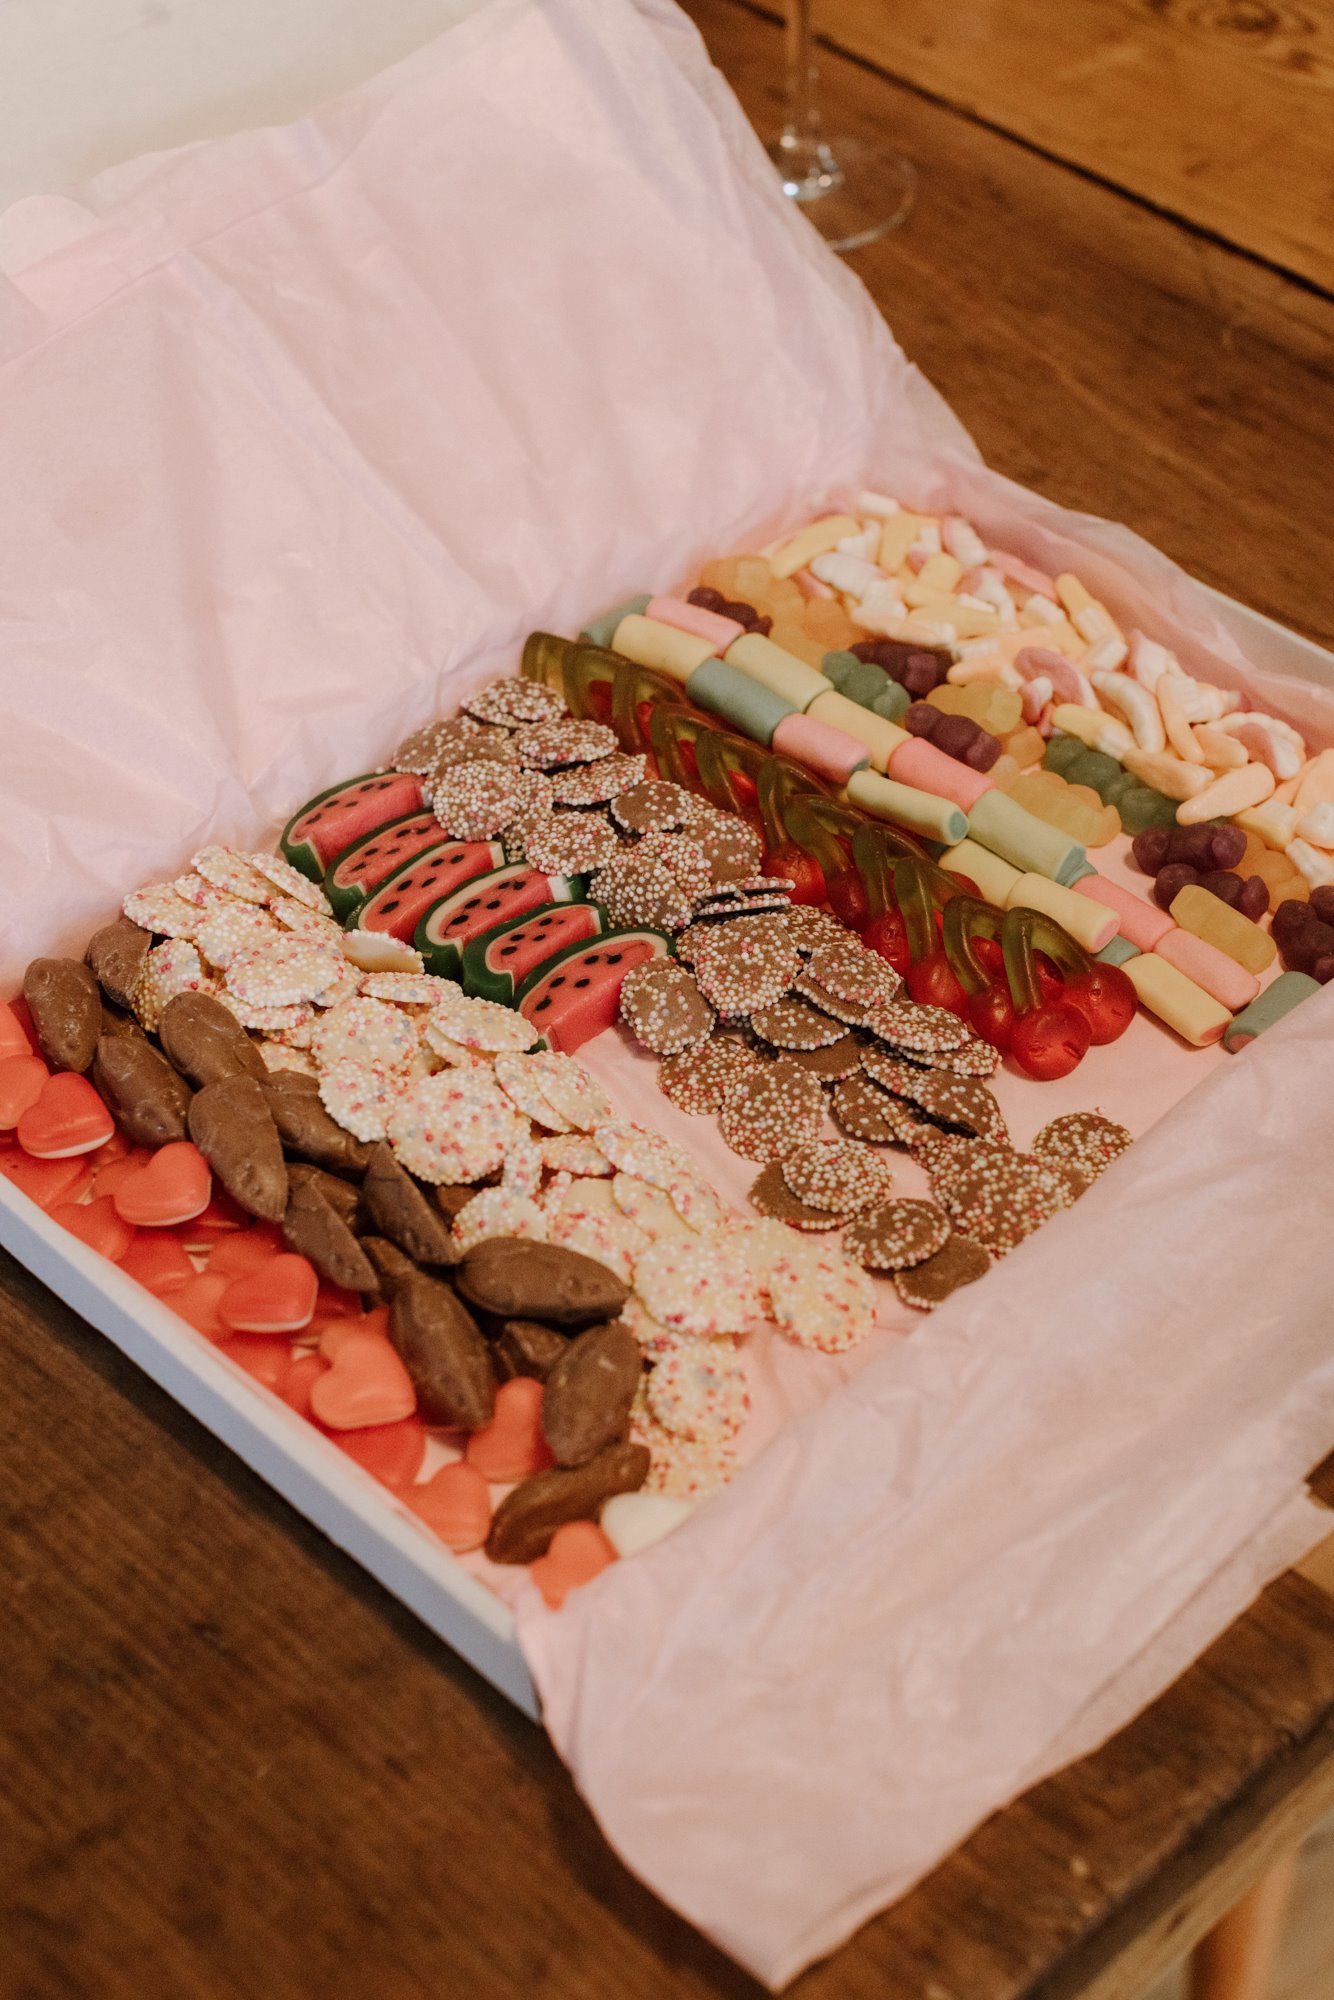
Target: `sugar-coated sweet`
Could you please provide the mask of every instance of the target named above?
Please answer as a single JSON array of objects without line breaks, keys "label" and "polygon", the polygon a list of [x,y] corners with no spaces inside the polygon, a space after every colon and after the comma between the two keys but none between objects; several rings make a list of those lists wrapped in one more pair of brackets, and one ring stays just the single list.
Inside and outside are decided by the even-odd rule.
[{"label": "sugar-coated sweet", "polygon": [[1157,954],[1191,979],[1207,993],[1234,1013],[1249,1004],[1259,992],[1259,980],[1212,941],[1186,928],[1173,927],[1156,945]]},{"label": "sugar-coated sweet", "polygon": [[934,840],[954,845],[962,841],[967,833],[968,821],[964,812],[953,801],[907,783],[900,783],[877,772],[863,769],[853,774],[847,783],[847,795],[852,802],[866,812]]},{"label": "sugar-coated sweet", "polygon": [[976,887],[983,898],[1003,909],[1006,905],[1011,887],[1022,871],[970,838],[964,838],[939,857],[938,865],[946,872],[968,878]]},{"label": "sugar-coated sweet", "polygon": [[1142,1004],[1193,1046],[1206,1046],[1220,1040],[1232,1017],[1231,1010],[1208,994],[1193,980],[1155,952],[1143,952],[1125,963],[1123,970],[1133,985]]},{"label": "sugar-coated sweet", "polygon": [[612,636],[611,643],[613,650],[638,664],[652,668],[683,684],[703,661],[713,656],[714,648],[709,641],[638,613],[630,613],[621,619]]},{"label": "sugar-coated sweet", "polygon": [[846,785],[854,773],[866,767],[869,762],[869,749],[862,740],[809,714],[799,715],[794,713],[781,719],[774,731],[771,746],[776,753],[790,758],[838,786]]},{"label": "sugar-coated sweet", "polygon": [[1254,975],[1265,971],[1275,960],[1276,948],[1273,938],[1239,910],[1230,908],[1203,886],[1196,884],[1183,887],[1170,904],[1170,915],[1179,927],[1206,941]]},{"label": "sugar-coated sweet", "polygon": [[1055,880],[1065,880],[1070,867],[1085,860],[1083,846],[1032,816],[1003,793],[993,790],[981,797],[969,813],[969,837],[1023,872],[1034,872]]},{"label": "sugar-coated sweet", "polygon": [[1294,971],[1282,972],[1250,1005],[1237,1014],[1223,1035],[1223,1046],[1230,1052],[1237,1053],[1268,1028],[1274,1025],[1303,1000],[1320,990],[1318,982],[1305,973]]},{"label": "sugar-coated sweet", "polygon": [[975,770],[943,752],[931,741],[910,735],[891,755],[886,768],[890,778],[952,802],[964,813],[970,813],[984,796],[994,789],[993,780],[984,772]]},{"label": "sugar-coated sweet", "polygon": [[1173,928],[1173,920],[1163,911],[1101,874],[1094,874],[1083,878],[1074,886],[1076,893],[1102,905],[1116,913],[1118,933],[1140,950],[1153,950],[1161,938]]}]

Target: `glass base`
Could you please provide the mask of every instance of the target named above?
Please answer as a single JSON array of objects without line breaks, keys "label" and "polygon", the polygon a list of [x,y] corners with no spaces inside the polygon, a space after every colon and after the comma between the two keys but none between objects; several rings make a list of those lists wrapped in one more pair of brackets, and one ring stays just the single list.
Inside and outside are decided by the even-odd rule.
[{"label": "glass base", "polygon": [[894,231],[907,219],[915,196],[917,177],[911,162],[889,149],[846,137],[832,142],[803,140],[787,132],[768,148],[782,180],[784,192],[797,203],[834,251],[847,252],[863,247]]}]

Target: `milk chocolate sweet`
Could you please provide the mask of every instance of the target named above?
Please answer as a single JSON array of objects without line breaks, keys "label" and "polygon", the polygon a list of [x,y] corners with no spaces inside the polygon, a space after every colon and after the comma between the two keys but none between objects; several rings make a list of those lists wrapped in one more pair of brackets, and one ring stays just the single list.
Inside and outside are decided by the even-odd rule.
[{"label": "milk chocolate sweet", "polygon": [[612,1443],[581,1467],[547,1470],[523,1482],[508,1494],[497,1509],[485,1547],[492,1561],[513,1564],[530,1563],[545,1553],[557,1528],[570,1521],[595,1519],[603,1502],[617,1494],[638,1491],[649,1474],[650,1454],[646,1446],[631,1442]]},{"label": "milk chocolate sweet", "polygon": [[385,1298],[391,1299],[399,1287],[421,1274],[417,1265],[395,1244],[386,1238],[363,1234],[359,1239],[362,1249],[375,1271],[381,1292]]},{"label": "milk chocolate sweet", "polygon": [[231,1011],[207,993],[191,991],[176,994],[164,1006],[158,1026],[162,1046],[170,1062],[199,1089],[239,1074],[263,1079],[268,1075],[257,1045]]},{"label": "milk chocolate sweet", "polygon": [[88,944],[85,959],[107,999],[120,1008],[128,1009],[152,943],[151,934],[123,915],[96,932]]},{"label": "milk chocolate sweet", "polygon": [[104,1035],[99,1039],[91,1071],[91,1081],[112,1112],[122,1132],[133,1144],[154,1148],[186,1139],[191,1093],[187,1083],[141,1033]]},{"label": "milk chocolate sweet", "polygon": [[101,995],[96,978],[86,965],[74,959],[38,958],[29,965],[23,981],[23,998],[27,1004],[42,1055],[53,1069],[85,1073],[92,1063],[101,1033]]},{"label": "milk chocolate sweet", "polygon": [[569,1347],[566,1337],[539,1322],[512,1318],[503,1323],[493,1351],[498,1366],[508,1377],[525,1376],[544,1382]]},{"label": "milk chocolate sweet", "polygon": [[260,1083],[284,1147],[301,1158],[334,1174],[362,1175],[371,1159],[372,1147],[339,1125],[320,1102],[318,1079],[293,1071],[263,1073]]},{"label": "milk chocolate sweet", "polygon": [[494,1407],[496,1380],[487,1344],[470,1313],[448,1284],[422,1273],[394,1288],[389,1315],[389,1337],[414,1383],[421,1417],[428,1424],[477,1430],[489,1421]]},{"label": "milk chocolate sweet", "polygon": [[530,1318],[555,1327],[578,1328],[617,1317],[629,1296],[629,1286],[606,1267],[579,1252],[560,1246],[511,1237],[498,1237],[480,1243],[468,1252],[458,1268],[458,1290],[474,1307],[501,1318]]},{"label": "milk chocolate sweet", "polygon": [[289,1160],[288,1169],[289,1190],[301,1185],[315,1188],[350,1229],[355,1229],[360,1211],[360,1190],[352,1183],[309,1163]]},{"label": "milk chocolate sweet", "polygon": [[457,1258],[447,1222],[395,1158],[390,1147],[382,1142],[372,1147],[362,1187],[363,1214],[373,1231],[393,1243],[416,1262],[431,1265],[452,1265]]},{"label": "milk chocolate sweet", "polygon": [[617,1321],[592,1326],[573,1338],[548,1375],[542,1407],[542,1430],[559,1465],[569,1468],[585,1464],[607,1446],[625,1435],[643,1364],[638,1341],[628,1327]]},{"label": "milk chocolate sweet", "polygon": [[267,1221],[281,1222],[288,1200],[288,1182],[280,1140],[260,1084],[252,1077],[237,1074],[206,1086],[192,1100],[188,1116],[189,1135],[209,1163],[227,1193],[247,1212]]},{"label": "milk chocolate sweet", "polygon": [[292,1176],[289,1170],[289,1196],[282,1222],[283,1239],[290,1250],[307,1258],[319,1275],[330,1283],[361,1294],[378,1292],[376,1271],[341,1213],[316,1181]]}]

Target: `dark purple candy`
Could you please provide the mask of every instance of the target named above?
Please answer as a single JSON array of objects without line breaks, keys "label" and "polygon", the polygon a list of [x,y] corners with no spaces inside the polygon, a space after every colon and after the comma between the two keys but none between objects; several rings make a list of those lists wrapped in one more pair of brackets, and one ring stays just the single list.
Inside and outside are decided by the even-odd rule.
[{"label": "dark purple candy", "polygon": [[1294,898],[1281,901],[1273,914],[1272,931],[1276,941],[1282,945],[1284,940],[1298,936],[1310,924],[1320,920],[1316,911],[1311,903]]},{"label": "dark purple candy", "polygon": [[1334,885],[1321,885],[1311,891],[1308,907],[1320,921],[1334,925]]},{"label": "dark purple candy", "polygon": [[901,724],[910,734],[931,741],[944,718],[943,712],[926,702],[918,701],[911,704],[902,716]]},{"label": "dark purple candy", "polygon": [[1132,853],[1136,864],[1145,874],[1156,875],[1168,861],[1173,829],[1165,827],[1154,827],[1137,834],[1132,841]]},{"label": "dark purple candy", "polygon": [[686,601],[715,615],[727,615],[727,601],[719,591],[701,585],[690,592]]},{"label": "dark purple candy", "polygon": [[1267,912],[1269,905],[1269,887],[1263,877],[1252,875],[1244,880],[1240,897],[1235,906],[1241,914],[1256,923]]},{"label": "dark purple candy", "polygon": [[932,738],[933,745],[947,755],[964,762],[979,731],[979,724],[965,715],[944,713]]},{"label": "dark purple candy", "polygon": [[1182,888],[1194,884],[1198,878],[1195,869],[1182,862],[1173,862],[1160,869],[1156,878],[1152,894],[1155,902],[1166,911]]},{"label": "dark purple candy", "polygon": [[1309,975],[1322,985],[1334,979],[1334,955],[1325,955],[1314,962],[1310,969]]},{"label": "dark purple candy", "polygon": [[[857,659],[876,664],[913,694],[924,694],[945,681],[953,656],[947,648],[934,649],[884,638],[857,642],[849,649]],[[926,662],[931,664],[931,678],[926,677]]]},{"label": "dark purple candy", "polygon": [[1213,894],[1233,909],[1239,907],[1242,891],[1242,880],[1235,874],[1221,870],[1214,870],[1200,875],[1197,885]]},{"label": "dark purple candy", "polygon": [[969,767],[980,774],[990,771],[998,760],[1002,752],[1002,742],[979,725],[974,743],[963,760]]},{"label": "dark purple candy", "polygon": [[1246,835],[1240,827],[1232,824],[1223,824],[1210,827],[1211,866],[1216,870],[1236,868],[1241,861],[1246,849]]},{"label": "dark purple candy", "polygon": [[1205,824],[1171,828],[1168,863],[1188,865],[1197,872],[1208,871],[1217,867],[1213,852],[1213,836],[1216,830],[1212,825]]},{"label": "dark purple candy", "polygon": [[717,590],[704,586],[699,586],[690,592],[686,601],[719,616],[727,617],[747,630],[766,637],[772,628],[772,618],[761,614],[753,607],[742,601],[728,600]]},{"label": "dark purple candy", "polygon": [[910,695],[917,699],[931,692],[945,677],[933,655],[923,653],[914,655],[907,660],[897,674],[900,683]]},{"label": "dark purple candy", "polygon": [[1290,937],[1284,937],[1279,944],[1286,967],[1311,973],[1317,962],[1328,957],[1334,957],[1334,928],[1316,918]]}]

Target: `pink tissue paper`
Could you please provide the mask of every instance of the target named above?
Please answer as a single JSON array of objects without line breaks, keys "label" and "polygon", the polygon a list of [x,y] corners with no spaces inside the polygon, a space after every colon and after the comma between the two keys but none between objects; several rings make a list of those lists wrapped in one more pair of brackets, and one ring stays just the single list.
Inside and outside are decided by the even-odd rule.
[{"label": "pink tissue paper", "polygon": [[[867,483],[971,515],[985,536],[1051,571],[1071,567],[1186,664],[1333,738],[1334,691],[1249,668],[1199,588],[1126,530],[1064,512],[987,471],[951,412],[902,354],[865,292],[778,194],[769,165],[687,21],[664,0],[496,0],[428,49],[299,123],[156,155],[0,216],[0,868],[0,975],[9,991],[34,952],[79,948],[129,886],[171,872],[206,839],[253,843],[307,795],[386,754],[404,733],[515,660],[533,626],[572,630],[628,592],[678,586],[708,554],[763,545],[823,501]],[[909,1887],[992,1810],[1129,1719],[1318,1531],[1301,1480],[1334,1435],[1334,1367],[1323,1265],[1312,1253],[1318,1189],[1334,1164],[1334,1001],[1322,994],[1239,1058],[1188,1058],[1148,1022],[1136,1023],[1143,1064],[1080,1069],[1070,1103],[1102,1102],[1145,1136],[1083,1201],[929,1321],[882,1327],[861,1367],[775,1378],[764,1447],[735,1484],[664,1543],[611,1569],[554,1615],[522,1592],[519,1630],[554,1738],[612,1842],[643,1879],[774,1987]],[[611,1036],[588,1057],[643,1112],[644,1065]],[[739,1193],[737,1162],[718,1159],[720,1185]]]}]

